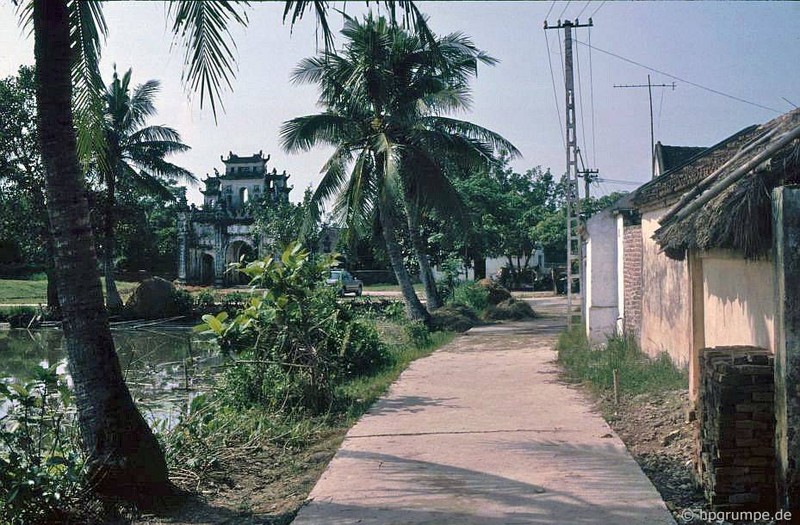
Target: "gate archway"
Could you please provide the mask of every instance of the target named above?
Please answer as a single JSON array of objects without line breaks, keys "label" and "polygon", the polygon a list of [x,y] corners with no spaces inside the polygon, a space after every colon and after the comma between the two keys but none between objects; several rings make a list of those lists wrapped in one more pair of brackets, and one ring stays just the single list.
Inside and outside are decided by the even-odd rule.
[{"label": "gate archway", "polygon": [[[247,241],[238,240],[230,243],[226,255],[226,266],[231,263],[237,263],[241,261],[248,262],[255,260],[257,255],[256,251]],[[226,273],[226,283],[230,285],[234,285],[249,284],[249,278],[244,274],[236,271]]]}]

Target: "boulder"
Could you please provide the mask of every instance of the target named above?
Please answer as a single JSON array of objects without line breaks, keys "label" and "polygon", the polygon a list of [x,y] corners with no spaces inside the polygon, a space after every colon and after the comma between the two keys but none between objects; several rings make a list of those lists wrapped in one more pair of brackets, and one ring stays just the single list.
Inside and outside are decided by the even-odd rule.
[{"label": "boulder", "polygon": [[497,305],[504,301],[511,299],[512,297],[511,293],[504,287],[498,283],[490,279],[486,278],[478,281],[477,284],[481,286],[487,290],[489,294],[488,296],[488,300],[491,305]]},{"label": "boulder", "polygon": [[146,319],[159,319],[176,316],[181,314],[177,291],[172,283],[159,277],[154,277],[143,280],[125,304],[126,317]]}]

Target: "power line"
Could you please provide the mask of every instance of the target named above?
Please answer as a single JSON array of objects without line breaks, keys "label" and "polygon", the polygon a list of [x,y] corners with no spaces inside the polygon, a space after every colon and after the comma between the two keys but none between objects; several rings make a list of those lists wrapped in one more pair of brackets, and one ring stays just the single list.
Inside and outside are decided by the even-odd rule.
[{"label": "power line", "polygon": [[590,4],[592,0],[588,0],[584,6],[581,10],[576,17],[576,19],[579,19],[580,17],[589,5]]},{"label": "power line", "polygon": [[546,40],[546,44],[549,67],[550,71],[553,90],[555,105],[557,113],[559,125],[561,133],[562,143],[566,151],[566,146],[563,126],[560,114],[557,91],[555,82],[555,78],[552,65],[548,34],[544,30],[544,35]]},{"label": "power line", "polygon": [[593,18],[601,8],[605,5],[607,0],[603,0],[597,8],[597,9],[594,10],[590,16],[590,18]]},{"label": "power line", "polygon": [[766,106],[732,95],[720,91],[685,79],[635,61],[612,52],[601,49],[575,39],[575,41],[594,50],[616,58],[626,62],[648,70],[685,83],[706,91],[737,101],[779,114],[784,113],[771,107]]},{"label": "power line", "polygon": [[564,53],[563,55],[561,40],[557,39],[559,47],[560,63],[561,67],[560,69],[562,76],[561,75],[562,83],[562,84],[566,85],[566,79],[565,66]]},{"label": "power line", "polygon": [[582,81],[579,57],[580,53],[579,49],[576,49],[575,57],[576,71],[578,79],[578,95],[580,111],[581,124],[581,128],[583,143],[584,148],[587,148],[586,134],[586,130],[584,116],[584,107],[582,99],[583,84]]},{"label": "power line", "polygon": [[641,182],[635,181],[630,181],[614,179],[602,178],[597,178],[598,182],[602,182],[606,183],[624,185],[640,186],[645,183]]},{"label": "power line", "polygon": [[548,19],[548,18],[554,7],[556,3],[556,0],[553,0],[547,13],[544,18],[546,19],[544,20]]},{"label": "power line", "polygon": [[[589,51],[590,86],[591,119],[592,133],[592,155],[593,165],[597,167],[596,157],[595,136],[595,111],[593,89],[593,79],[592,56],[592,50],[590,46]],[[591,26],[588,30],[588,36],[589,44],[591,44]]]},{"label": "power line", "polygon": [[563,16],[568,7],[571,2],[571,0],[568,0],[565,5],[563,9],[558,18],[561,19],[562,19]]}]

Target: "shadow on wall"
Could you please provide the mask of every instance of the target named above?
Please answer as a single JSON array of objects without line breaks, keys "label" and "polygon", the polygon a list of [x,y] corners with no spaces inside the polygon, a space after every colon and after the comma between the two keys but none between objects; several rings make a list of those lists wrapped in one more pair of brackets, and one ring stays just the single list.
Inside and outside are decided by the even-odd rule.
[{"label": "shadow on wall", "polygon": [[704,313],[705,317],[705,341],[707,347],[734,345],[751,345],[775,350],[774,329],[775,304],[774,299],[773,267],[770,261],[750,261],[729,257],[703,258],[705,297]]}]

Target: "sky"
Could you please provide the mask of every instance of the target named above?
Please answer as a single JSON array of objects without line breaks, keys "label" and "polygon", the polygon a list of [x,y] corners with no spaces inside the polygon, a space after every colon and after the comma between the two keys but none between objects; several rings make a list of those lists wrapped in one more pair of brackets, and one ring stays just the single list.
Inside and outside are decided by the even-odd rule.
[{"label": "sky", "polygon": [[[597,168],[602,181],[591,190],[598,194],[631,189],[650,178],[650,130],[648,90],[615,88],[615,84],[646,84],[649,73],[654,84],[676,84],[675,89],[653,88],[655,139],[669,145],[710,146],[750,124],[760,124],[800,104],[800,2],[551,2],[418,2],[419,8],[430,16],[430,26],[438,35],[459,31],[471,36],[476,45],[501,61],[496,67],[481,67],[473,85],[472,110],[457,116],[499,132],[517,146],[523,155],[511,163],[520,172],[539,165],[561,174],[565,169],[563,126],[563,32],[543,29],[543,22],[580,18],[582,24],[592,14],[594,27],[577,29],[577,139],[587,168]],[[108,81],[115,65],[120,72],[132,67],[134,84],[157,78],[163,85],[157,100],[159,113],[152,123],[175,127],[192,150],[171,159],[201,177],[223,167],[219,157],[231,151],[242,156],[262,151],[272,156],[268,167],[291,173],[292,200],[301,200],[304,187],[315,186],[329,150],[323,148],[290,156],[280,150],[279,129],[285,120],[319,111],[315,86],[291,84],[290,73],[301,59],[316,54],[318,40],[314,19],[310,16],[291,28],[281,22],[282,2],[251,4],[248,27],[233,29],[239,68],[232,89],[222,96],[225,109],[216,122],[209,108],[199,109],[199,96],[189,94],[181,82],[182,50],[172,43],[163,2],[107,2],[105,9],[109,33],[103,53],[102,72]],[[20,28],[12,3],[0,1],[0,78],[14,74],[21,64],[33,64],[33,40]],[[363,3],[332,4],[351,15],[366,11]],[[189,201],[202,202],[198,186],[189,190]],[[332,28],[341,28],[342,18],[331,11]]]}]

